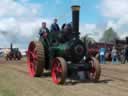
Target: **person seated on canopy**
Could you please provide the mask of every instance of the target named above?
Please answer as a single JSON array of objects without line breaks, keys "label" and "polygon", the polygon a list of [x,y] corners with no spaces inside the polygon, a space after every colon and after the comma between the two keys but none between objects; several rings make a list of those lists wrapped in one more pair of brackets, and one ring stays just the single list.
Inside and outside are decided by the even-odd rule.
[{"label": "person seated on canopy", "polygon": [[57,23],[57,19],[54,19],[53,25],[52,23],[51,26],[51,30],[49,31],[54,32],[59,32],[60,30],[59,25]]},{"label": "person seated on canopy", "polygon": [[67,24],[66,23],[63,29],[64,38],[67,40],[70,40],[71,39],[73,34],[72,33],[72,24],[70,23]]}]

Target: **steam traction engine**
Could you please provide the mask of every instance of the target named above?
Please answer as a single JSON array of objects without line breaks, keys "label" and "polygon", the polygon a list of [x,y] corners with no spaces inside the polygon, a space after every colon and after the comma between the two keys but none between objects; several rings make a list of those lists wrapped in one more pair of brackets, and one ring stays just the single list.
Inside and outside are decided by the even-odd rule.
[{"label": "steam traction engine", "polygon": [[[55,84],[64,84],[67,78],[77,77],[78,80],[83,80],[87,79],[95,82],[99,80],[100,76],[101,70],[99,63],[94,57],[89,57],[87,54],[87,52],[85,44],[83,44],[87,42],[82,42],[79,37],[79,12],[80,6],[72,6],[72,26],[73,26],[72,31],[71,33],[70,31],[68,35],[65,35],[65,32],[61,32],[55,33],[57,32],[51,32],[48,34],[48,38],[40,38],[40,40],[38,41],[34,41],[30,42],[29,47],[28,45],[27,60],[28,68],[30,76],[34,77],[38,77],[41,76],[44,70],[50,70],[51,72],[52,79]],[[70,36],[69,40],[65,38],[68,36]]]},{"label": "steam traction engine", "polygon": [[22,56],[21,53],[18,48],[13,48],[13,44],[11,43],[10,47],[10,51],[6,56],[6,60],[14,60],[12,59],[17,60],[21,60]]}]

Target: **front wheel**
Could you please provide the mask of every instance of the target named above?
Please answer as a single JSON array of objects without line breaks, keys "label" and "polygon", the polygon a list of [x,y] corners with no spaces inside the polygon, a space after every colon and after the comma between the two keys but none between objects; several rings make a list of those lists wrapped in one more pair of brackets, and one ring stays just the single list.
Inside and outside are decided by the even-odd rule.
[{"label": "front wheel", "polygon": [[52,69],[51,73],[53,82],[56,84],[64,84],[67,76],[67,65],[65,60],[63,60],[65,59],[61,57],[57,57],[53,60],[52,65]]},{"label": "front wheel", "polygon": [[101,72],[101,68],[99,63],[97,59],[93,57],[91,57],[89,61],[89,63],[91,66],[90,70],[88,72],[88,76],[89,80],[94,81],[92,82],[97,82],[100,78]]}]

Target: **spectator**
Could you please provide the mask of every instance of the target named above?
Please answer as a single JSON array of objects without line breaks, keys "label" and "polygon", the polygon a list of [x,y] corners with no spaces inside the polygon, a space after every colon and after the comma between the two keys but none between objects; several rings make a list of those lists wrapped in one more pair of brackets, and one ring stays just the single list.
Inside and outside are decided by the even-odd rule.
[{"label": "spectator", "polygon": [[114,46],[111,53],[112,57],[112,64],[117,64],[118,60],[118,57],[117,54],[118,56],[117,51],[115,47],[116,46]]},{"label": "spectator", "polygon": [[106,49],[104,48],[100,48],[99,52],[100,58],[100,62],[101,64],[105,64],[105,55]]},{"label": "spectator", "polygon": [[125,64],[126,60],[127,60],[128,63],[128,45],[127,45],[124,52],[124,58],[125,56],[123,64]]}]

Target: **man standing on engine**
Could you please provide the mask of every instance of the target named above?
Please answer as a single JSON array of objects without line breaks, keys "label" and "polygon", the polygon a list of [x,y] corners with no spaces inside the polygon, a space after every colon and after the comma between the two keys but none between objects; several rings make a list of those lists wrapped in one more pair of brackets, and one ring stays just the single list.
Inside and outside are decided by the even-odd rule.
[{"label": "man standing on engine", "polygon": [[49,31],[47,27],[46,26],[46,22],[42,22],[42,26],[39,31],[40,38],[42,38],[46,39],[48,36]]},{"label": "man standing on engine", "polygon": [[59,25],[57,23],[57,19],[54,19],[54,21],[52,25],[51,26],[51,32],[59,32],[60,30]]}]

